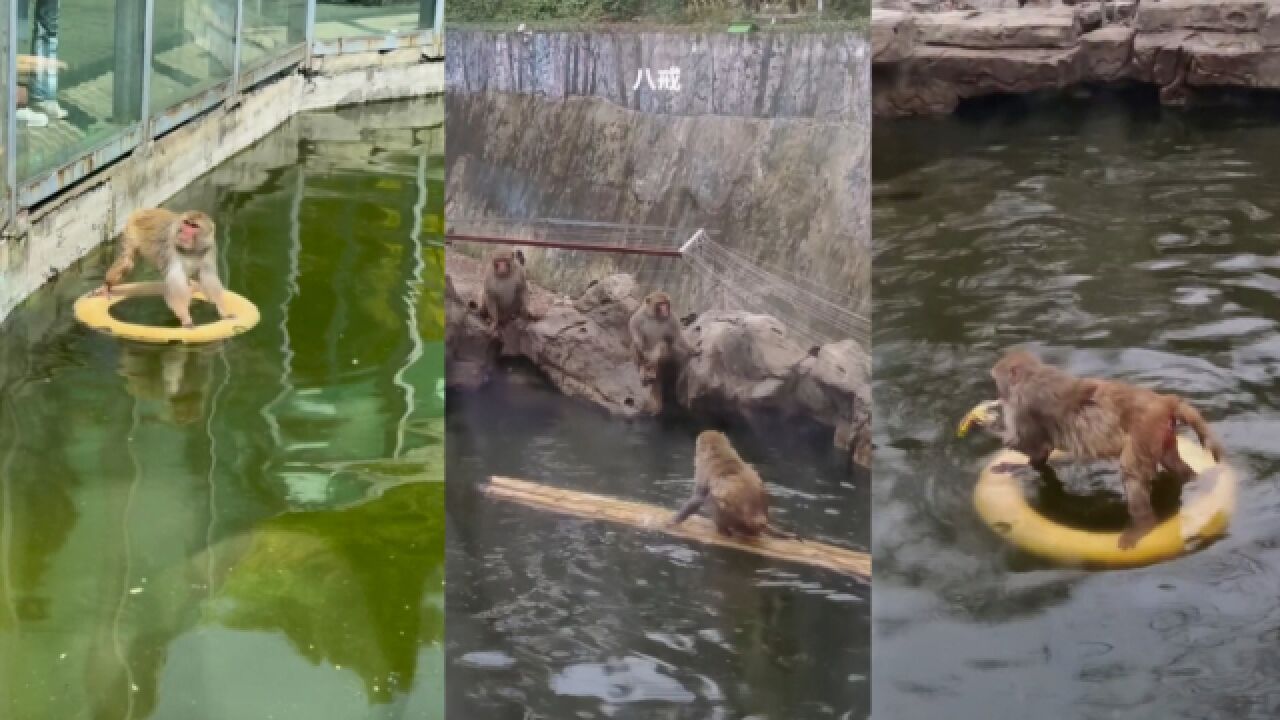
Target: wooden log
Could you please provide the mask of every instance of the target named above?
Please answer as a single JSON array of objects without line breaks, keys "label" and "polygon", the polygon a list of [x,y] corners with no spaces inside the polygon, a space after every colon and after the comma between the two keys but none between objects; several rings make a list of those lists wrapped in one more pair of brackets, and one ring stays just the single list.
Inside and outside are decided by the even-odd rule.
[{"label": "wooden log", "polygon": [[673,513],[672,509],[539,484],[503,476],[492,476],[484,491],[490,496],[545,510],[596,520],[605,520],[661,532],[685,539],[750,552],[767,557],[824,568],[869,582],[871,577],[871,560],[869,554],[818,542],[768,537],[746,540],[726,537],[718,533],[710,519],[693,516],[677,527],[667,527],[665,522]]}]

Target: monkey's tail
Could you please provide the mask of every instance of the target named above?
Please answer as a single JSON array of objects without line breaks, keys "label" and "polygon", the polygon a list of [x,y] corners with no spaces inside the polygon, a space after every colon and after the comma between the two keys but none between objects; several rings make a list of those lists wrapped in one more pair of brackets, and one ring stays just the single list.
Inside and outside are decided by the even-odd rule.
[{"label": "monkey's tail", "polygon": [[1215,461],[1220,461],[1224,452],[1223,448],[1212,431],[1199,412],[1187,403],[1179,399],[1173,413],[1175,419],[1191,427],[1195,433],[1201,445],[1209,450]]}]

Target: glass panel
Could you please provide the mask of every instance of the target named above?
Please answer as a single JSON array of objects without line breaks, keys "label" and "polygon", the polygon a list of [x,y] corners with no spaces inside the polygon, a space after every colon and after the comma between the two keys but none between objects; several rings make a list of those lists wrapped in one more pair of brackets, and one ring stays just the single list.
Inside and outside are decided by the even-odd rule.
[{"label": "glass panel", "polygon": [[433,20],[435,0],[371,0],[348,0],[317,0],[315,37],[322,40],[361,36],[384,36],[389,34],[412,32],[424,27],[431,28]]},{"label": "glass panel", "polygon": [[241,60],[241,69],[249,69],[305,41],[306,0],[243,0],[243,10]]},{"label": "glass panel", "polygon": [[6,217],[7,209],[8,188],[6,168],[9,157],[9,149],[5,144],[7,140],[7,131],[8,109],[10,105],[10,98],[8,85],[9,51],[8,22],[12,0],[0,0],[0,98],[5,99],[0,105],[0,218]]},{"label": "glass panel", "polygon": [[230,77],[233,63],[236,0],[155,0],[153,47],[150,108],[152,112],[162,111]]},{"label": "glass panel", "polygon": [[18,123],[18,177],[26,179],[66,162],[105,141],[139,119],[141,93],[143,0],[10,0],[18,3],[18,36],[14,39],[19,54],[34,56],[23,65],[41,64],[38,68],[20,67]]}]

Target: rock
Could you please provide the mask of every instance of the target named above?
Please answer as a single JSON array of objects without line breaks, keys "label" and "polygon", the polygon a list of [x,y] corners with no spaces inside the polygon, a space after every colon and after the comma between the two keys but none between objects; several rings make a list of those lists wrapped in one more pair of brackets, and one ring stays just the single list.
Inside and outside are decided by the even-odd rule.
[{"label": "rock", "polygon": [[[814,356],[775,319],[767,315],[715,311],[698,316],[685,330],[686,339],[700,354],[690,361],[676,383],[676,400],[687,408],[714,413],[739,414],[767,411],[810,418],[833,429],[836,444],[865,466],[870,462],[870,404],[867,362],[853,340],[822,346]],[[656,414],[662,410],[657,388],[644,386],[632,358],[627,323],[640,301],[641,290],[630,275],[613,274],[593,284],[576,300],[531,287],[532,302],[546,307],[539,319],[522,326],[514,322],[502,339],[502,353],[526,357],[564,394],[591,402],[622,417]],[[472,298],[478,297],[481,275],[477,260],[450,252],[446,264],[447,376],[450,387],[475,388],[489,380],[497,354]]]},{"label": "rock", "polygon": [[702,351],[687,366],[680,383],[681,404],[690,408],[707,407],[718,409],[734,406],[752,409],[784,407],[790,390],[786,382],[806,355],[798,343],[789,337],[778,321],[769,316],[738,313],[712,312],[698,318],[685,333],[695,350]]},{"label": "rock", "polygon": [[1119,25],[1115,25],[1097,29],[1082,36],[1082,78],[1094,82],[1108,82],[1122,79],[1128,71],[1133,43],[1134,33],[1132,29]]},{"label": "rock", "polygon": [[1177,30],[1188,29],[1235,33],[1255,32],[1259,30],[1267,13],[1269,4],[1266,0],[1144,0],[1139,5],[1134,21],[1134,30],[1139,33],[1162,33]]},{"label": "rock", "polygon": [[[1195,88],[1280,89],[1280,3],[1269,0],[1117,0],[1113,2],[1051,3],[1049,7],[1031,7],[989,12],[902,12],[886,17],[876,49],[872,112],[882,116],[951,112],[961,99],[997,93],[1024,93],[1049,89],[1064,90],[1080,82],[1115,83],[1134,80],[1160,86],[1162,102],[1181,104]],[[911,44],[903,44],[894,36],[905,26],[913,27]],[[1185,72],[1185,84],[1170,87]]]},{"label": "rock", "polygon": [[882,10],[878,8],[873,10],[870,30],[872,59],[873,63],[887,63],[898,62],[909,54],[914,40],[914,24],[909,14],[891,10]]},{"label": "rock", "polygon": [[1268,7],[1259,32],[1259,39],[1263,46],[1267,48],[1280,47],[1280,5],[1271,3]]},{"label": "rock", "polygon": [[[448,387],[477,388],[489,381],[490,364],[484,361],[491,343],[483,322],[475,313],[475,308],[469,306],[469,301],[474,295],[465,296],[459,293],[451,277],[446,273],[445,301],[446,319],[445,349]],[[478,282],[473,288],[479,288]]]},{"label": "rock", "polygon": [[1067,48],[1076,45],[1080,32],[1080,22],[1071,8],[1052,8],[1033,11],[1026,10],[949,12],[919,14],[914,16],[915,36],[918,42],[929,45],[982,49],[1029,48]]},{"label": "rock", "polygon": [[1021,93],[1044,88],[1063,88],[1080,81],[1082,63],[1079,62],[1080,45],[1065,49],[1011,49],[995,53],[967,48],[930,46],[917,48],[913,62],[915,72],[956,85],[959,96],[966,97],[996,93]]}]

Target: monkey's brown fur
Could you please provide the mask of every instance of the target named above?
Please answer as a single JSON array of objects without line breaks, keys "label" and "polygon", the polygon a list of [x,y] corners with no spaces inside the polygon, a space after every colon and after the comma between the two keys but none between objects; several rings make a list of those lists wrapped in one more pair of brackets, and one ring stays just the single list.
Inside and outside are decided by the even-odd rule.
[{"label": "monkey's brown fur", "polygon": [[1157,523],[1150,499],[1152,482],[1161,465],[1182,483],[1192,480],[1196,474],[1178,455],[1176,437],[1178,422],[1191,426],[1201,443],[1218,462],[1224,450],[1198,411],[1176,396],[1162,394],[1122,382],[1077,377],[1042,362],[1025,351],[1012,351],[999,360],[991,371],[1003,410],[1003,444],[1028,456],[1032,467],[1042,472],[1047,469],[1050,453],[1056,448],[1080,460],[1118,459],[1130,516],[1130,525],[1120,536],[1120,548],[1130,548]]},{"label": "monkey's brown fur", "polygon": [[136,210],[126,220],[120,253],[106,273],[104,285],[95,292],[109,296],[111,287],[119,284],[134,267],[136,256],[140,254],[161,273],[165,285],[164,296],[166,303],[185,327],[191,327],[190,307],[193,281],[216,306],[221,317],[228,318],[235,317],[226,309],[224,291],[217,268],[216,225],[205,212],[187,211],[180,214],[161,208]]},{"label": "monkey's brown fur", "polygon": [[522,257],[510,250],[497,250],[491,254],[484,274],[481,310],[490,320],[489,332],[495,332],[512,319],[530,319],[531,315],[528,311],[528,286]]},{"label": "monkey's brown fur", "polygon": [[763,482],[753,467],[742,460],[725,435],[718,431],[708,430],[698,435],[695,448],[695,485],[692,495],[668,523],[673,526],[684,521],[710,500],[712,519],[718,531],[727,536],[757,537],[762,533],[783,537],[795,537],[771,527],[768,518],[768,496]]},{"label": "monkey's brown fur", "polygon": [[670,297],[666,292],[655,291],[646,296],[629,321],[629,328],[635,362],[640,370],[645,385],[655,381],[662,366],[672,363],[680,367],[691,357],[695,355],[684,338],[682,329],[672,310]]}]

